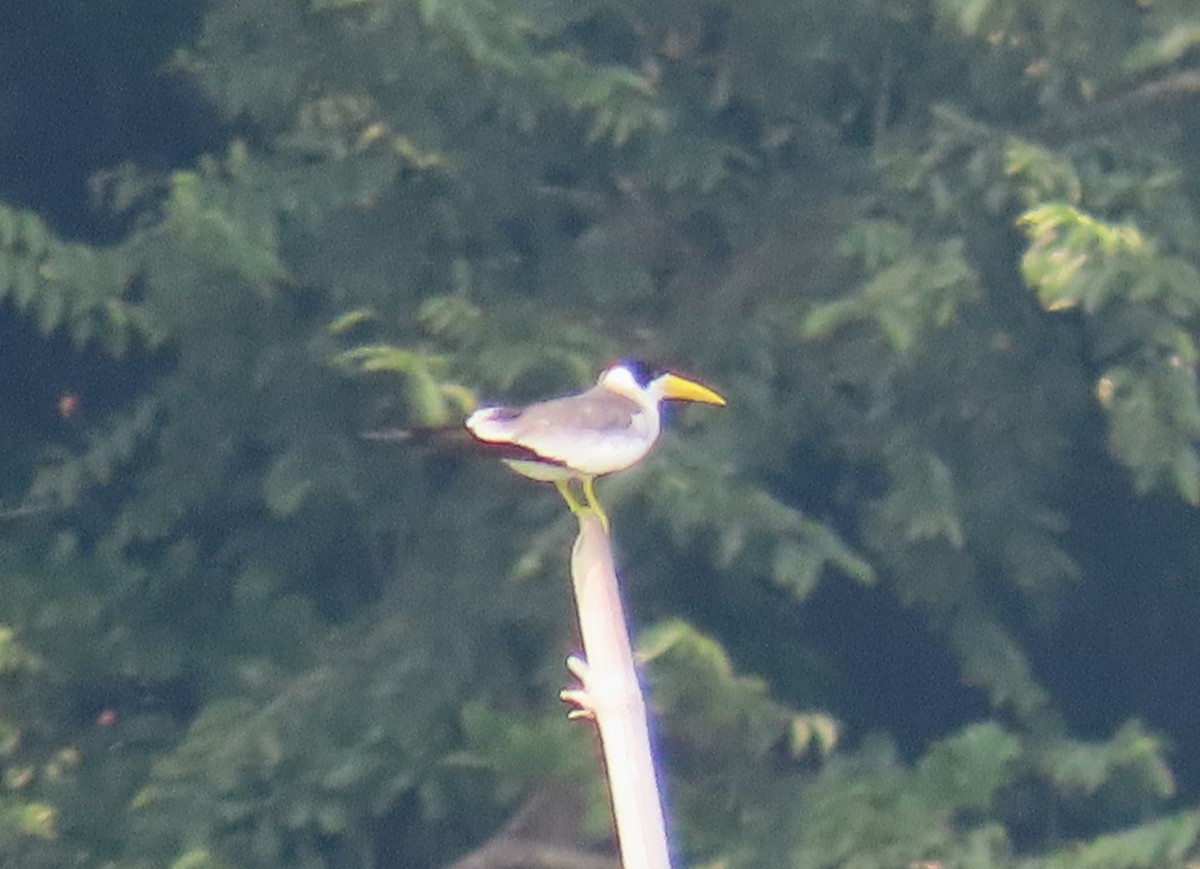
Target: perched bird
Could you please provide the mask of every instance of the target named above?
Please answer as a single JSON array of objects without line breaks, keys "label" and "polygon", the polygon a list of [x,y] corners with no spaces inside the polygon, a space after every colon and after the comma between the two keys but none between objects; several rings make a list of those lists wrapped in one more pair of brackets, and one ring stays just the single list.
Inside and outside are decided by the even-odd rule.
[{"label": "perched bird", "polygon": [[[669,372],[654,373],[641,362],[622,362],[603,371],[594,387],[582,393],[532,404],[522,408],[487,407],[477,410],[465,421],[466,428],[482,443],[496,448],[510,468],[529,478],[554,483],[574,514],[590,508],[608,525],[608,520],[595,495],[594,478],[625,469],[644,459],[658,439],[661,428],[661,401],[682,400],[725,406],[725,399],[709,388]],[[570,489],[570,480],[580,480],[586,503],[580,503]]]}]

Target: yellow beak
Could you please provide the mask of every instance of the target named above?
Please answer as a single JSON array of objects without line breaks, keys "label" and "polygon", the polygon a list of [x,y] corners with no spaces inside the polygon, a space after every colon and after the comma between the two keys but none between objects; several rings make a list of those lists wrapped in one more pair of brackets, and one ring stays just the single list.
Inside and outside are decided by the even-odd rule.
[{"label": "yellow beak", "polygon": [[698,383],[673,374],[669,373],[662,376],[663,388],[663,397],[667,399],[706,403],[724,407],[727,403],[726,399],[714,391]]}]

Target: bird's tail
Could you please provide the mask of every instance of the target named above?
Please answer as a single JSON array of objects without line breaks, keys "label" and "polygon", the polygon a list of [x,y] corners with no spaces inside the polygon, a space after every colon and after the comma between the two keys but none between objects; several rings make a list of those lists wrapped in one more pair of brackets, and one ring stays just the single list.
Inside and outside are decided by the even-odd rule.
[{"label": "bird's tail", "polygon": [[368,431],[361,433],[360,437],[366,441],[383,444],[402,444],[415,446],[466,451],[474,449],[475,440],[462,425],[449,426],[394,428]]}]

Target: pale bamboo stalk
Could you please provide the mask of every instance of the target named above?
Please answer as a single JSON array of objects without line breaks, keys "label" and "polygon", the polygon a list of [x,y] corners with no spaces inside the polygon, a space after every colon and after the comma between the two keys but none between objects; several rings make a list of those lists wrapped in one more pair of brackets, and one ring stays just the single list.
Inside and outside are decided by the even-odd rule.
[{"label": "pale bamboo stalk", "polygon": [[569,663],[571,671],[582,680],[583,690],[563,692],[564,699],[575,703],[598,724],[623,869],[670,869],[669,849],[662,805],[651,748],[646,710],[635,666],[607,527],[597,514],[586,509],[578,514],[580,530],[572,551],[571,570],[586,663],[574,658]]}]

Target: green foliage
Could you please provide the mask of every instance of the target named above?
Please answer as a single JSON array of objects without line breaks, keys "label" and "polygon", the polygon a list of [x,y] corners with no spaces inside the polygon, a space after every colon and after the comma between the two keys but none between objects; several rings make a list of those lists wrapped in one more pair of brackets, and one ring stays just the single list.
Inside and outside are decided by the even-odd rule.
[{"label": "green foliage", "polygon": [[871,585],[877,577],[870,563],[845,543],[831,528],[806,516],[759,489],[739,484],[716,459],[697,450],[688,453],[672,452],[648,462],[650,466],[644,486],[650,500],[649,507],[665,527],[670,539],[680,548],[702,547],[716,569],[732,573],[755,573],[790,591],[798,600],[809,597],[826,571],[831,568],[858,582]]},{"label": "green foliage", "polygon": [[65,243],[56,237],[36,214],[0,206],[0,300],[9,299],[20,311],[35,321],[44,336],[63,329],[79,347],[94,341],[111,355],[122,356],[134,344],[152,348],[163,342],[163,327],[143,307],[130,303],[128,294],[134,271],[122,251]]},{"label": "green foliage", "polygon": [[[38,770],[27,751],[22,750],[21,724],[6,714],[0,721],[0,762],[3,766],[3,779],[7,792],[0,801],[0,855],[12,860],[30,839],[54,840],[57,836],[58,810],[50,803],[25,799],[22,792],[40,771],[44,775],[51,769]],[[0,632],[0,678],[8,696],[15,697],[28,690],[29,683],[36,681],[45,667],[45,662],[23,644],[10,627],[1,627]]]},{"label": "green foliage", "polygon": [[808,338],[822,338],[846,324],[864,320],[873,321],[896,352],[904,354],[914,346],[922,329],[930,325],[945,326],[954,319],[960,307],[970,301],[978,292],[975,276],[964,258],[961,239],[951,239],[941,242],[926,254],[911,252],[914,242],[907,228],[898,225],[862,223],[849,233],[840,246],[845,255],[861,257],[865,267],[876,272],[856,294],[818,306],[806,315],[801,332]]},{"label": "green foliage", "polygon": [[[882,743],[867,746],[855,756],[832,763],[805,793],[806,816],[799,820],[803,846],[792,855],[793,866],[852,865],[863,869],[907,864],[924,859],[937,860],[952,837],[954,813],[989,804],[1008,777],[1007,770],[1019,752],[1015,739],[997,727],[981,724],[935,745],[917,770],[905,771],[897,762],[889,747]],[[1003,858],[1003,838],[997,830],[982,827],[960,835],[961,844],[948,853],[981,851],[991,859]]]},{"label": "green foliage", "polygon": [[996,0],[939,0],[933,6],[939,24],[969,40],[977,51],[987,52],[987,56],[973,67],[973,83],[982,92],[988,89],[998,92],[1019,88],[1031,90],[1042,108],[1061,111],[1076,101],[1093,99],[1099,91],[1120,81],[1128,72],[1123,60],[1134,48],[1141,25],[1137,5],[1104,2],[1084,10],[1068,0],[1000,2]]},{"label": "green foliage", "polygon": [[606,780],[594,762],[592,741],[595,735],[564,716],[560,707],[550,707],[538,718],[504,712],[486,704],[467,705],[462,711],[462,725],[466,745],[461,752],[448,756],[447,763],[454,769],[485,771],[497,799],[504,805],[513,805],[521,798],[552,785],[563,788],[583,803],[582,831],[588,836],[601,841],[610,834],[612,825]]},{"label": "green foliage", "polygon": [[244,149],[234,148],[227,167],[211,167],[205,174],[178,172],[172,178],[164,229],[171,234],[176,245],[193,257],[210,263],[217,274],[226,273],[264,291],[287,276],[276,254],[278,242],[274,232],[273,203],[263,203],[239,190],[216,183],[204,183],[224,168],[235,178],[250,169],[244,162]]},{"label": "green foliage", "polygon": [[364,373],[389,372],[401,378],[404,398],[410,411],[410,418],[415,425],[434,427],[444,426],[463,417],[476,403],[471,395],[460,387],[439,382],[437,374],[446,370],[446,359],[406,350],[392,345],[361,345],[334,357],[333,364]]},{"label": "green foliage", "polygon": [[[318,860],[321,837],[335,837],[350,856],[368,860],[366,819],[415,786],[436,792],[437,780],[423,780],[451,736],[453,684],[437,673],[436,664],[414,655],[404,638],[403,626],[381,623],[342,648],[327,649],[318,665],[279,684],[268,672],[256,688],[271,699],[265,706],[243,697],[212,703],[196,720],[179,746],[156,764],[149,784],[133,801],[144,854],[167,853],[171,840],[160,841],[166,829],[182,831],[184,840],[223,842],[222,848],[241,865],[276,865],[283,859]],[[401,731],[387,722],[399,719],[405,722]],[[385,667],[362,668],[365,660]],[[268,794],[261,785],[276,782]],[[323,758],[316,766],[304,758]]]},{"label": "green foliage", "polygon": [[[667,123],[662,109],[654,103],[652,85],[635,71],[616,66],[595,66],[566,51],[544,52],[535,50],[530,43],[535,37],[549,37],[543,22],[512,4],[496,4],[474,0],[423,0],[418,4],[424,23],[452,39],[478,66],[500,70],[525,86],[552,98],[571,110],[590,114],[589,139],[610,138],[614,144],[623,145],[638,131],[659,129]],[[560,15],[554,23],[561,29],[573,23]]]},{"label": "green foliage", "polygon": [[1029,206],[1048,200],[1059,200],[1069,207],[1078,204],[1082,197],[1081,182],[1075,169],[1068,160],[1043,147],[1031,142],[1015,138],[1008,143],[1005,156],[1005,173],[1019,182],[1021,199]]},{"label": "green foliage", "polygon": [[[544,719],[520,719],[483,704],[466,706],[462,712],[462,724],[469,748],[451,761],[463,765],[487,768],[499,774],[507,789],[512,789],[510,797],[537,784],[558,777],[579,779],[597,772],[587,758],[589,735],[570,725],[565,716],[556,713]],[[597,778],[593,791],[603,801],[602,783]]]},{"label": "green foliage", "polygon": [[1008,707],[1026,720],[1035,720],[1044,709],[1049,698],[1047,692],[1038,682],[1030,666],[1027,655],[1005,627],[978,610],[968,609],[958,614],[950,630],[950,640],[960,660],[964,682],[985,688],[992,703],[998,707]]},{"label": "green foliage", "polygon": [[1022,261],[1024,275],[1048,311],[1062,311],[1078,306],[1095,321],[1096,355],[1111,366],[1098,381],[1097,395],[1110,420],[1110,442],[1114,455],[1131,469],[1140,492],[1167,485],[1193,504],[1200,503],[1200,463],[1193,444],[1200,435],[1200,405],[1194,373],[1199,358],[1194,333],[1200,314],[1200,273],[1186,259],[1162,255],[1135,227],[1109,225],[1062,203],[1041,204],[1022,215],[1020,223],[1032,242]]},{"label": "green foliage", "polygon": [[1164,747],[1161,740],[1146,731],[1140,723],[1134,721],[1126,724],[1106,743],[1069,743],[1055,746],[1046,754],[1045,765],[1046,773],[1056,786],[1068,791],[1084,795],[1094,794],[1107,783],[1115,782],[1122,792],[1118,795],[1120,799],[1134,801],[1144,798],[1165,799],[1174,796],[1176,789],[1172,774],[1163,760]]},{"label": "green foliage", "polygon": [[[1032,244],[1022,262],[1025,279],[1038,290],[1040,301],[1049,310],[1065,310],[1081,304],[1086,312],[1093,313],[1123,292],[1126,275],[1120,267],[1130,259],[1129,271],[1140,276],[1145,272],[1144,263],[1135,259],[1144,255],[1151,258],[1154,252],[1147,249],[1146,241],[1135,228],[1107,226],[1065,204],[1048,204],[1032,209],[1021,217],[1020,224],[1030,237]],[[1190,305],[1189,297],[1194,298],[1188,287],[1181,287],[1168,295],[1161,292],[1170,288],[1155,286],[1151,280],[1146,286],[1128,294],[1135,300],[1151,301],[1163,294],[1165,302],[1174,297],[1174,304]]]},{"label": "green foliage", "polygon": [[[648,668],[650,685],[658,713],[662,716],[667,736],[687,741],[690,750],[706,753],[720,751],[720,746],[735,747],[744,754],[744,760],[757,761],[768,755],[774,745],[786,742],[797,716],[772,701],[762,680],[736,675],[725,651],[710,638],[699,634],[684,622],[672,621],[658,624],[644,633],[638,643],[639,656]],[[729,774],[737,762],[730,756],[725,774]],[[801,752],[809,748],[806,744],[797,746]]]},{"label": "green foliage", "polygon": [[918,778],[917,790],[926,792],[927,798],[967,810],[983,810],[989,806],[998,788],[1009,779],[1009,770],[1021,754],[1018,740],[993,723],[970,727],[956,735],[935,745],[922,760],[917,770]]},{"label": "green foliage", "polygon": [[1142,38],[1124,59],[1126,66],[1134,72],[1168,69],[1185,57],[1197,38],[1197,26],[1190,5],[1180,0],[1167,0],[1147,7],[1146,24],[1141,31]]},{"label": "green foliage", "polygon": [[1193,854],[1197,842],[1200,838],[1200,819],[1191,811],[1145,824],[1130,831],[1098,837],[1095,841],[1082,845],[1074,845],[1039,861],[1038,865],[1058,869],[1137,869],[1180,864]]},{"label": "green foliage", "polygon": [[146,399],[136,406],[131,413],[116,420],[106,431],[89,433],[90,443],[86,451],[76,457],[68,453],[55,456],[57,461],[39,468],[29,486],[28,501],[35,505],[50,504],[57,507],[76,505],[87,488],[109,484],[133,457],[139,444],[148,437],[155,425],[155,402]]},{"label": "green foliage", "polygon": [[36,837],[44,839],[52,839],[56,837],[55,826],[56,813],[53,808],[43,803],[25,803],[18,800],[7,799],[0,803],[0,849],[12,849],[15,841],[22,837]]},{"label": "green foliage", "polygon": [[961,523],[961,509],[951,470],[938,456],[908,449],[898,443],[890,469],[896,486],[878,506],[876,521],[900,527],[906,539],[912,542],[943,539],[952,549],[961,549],[964,545],[964,533]]}]

